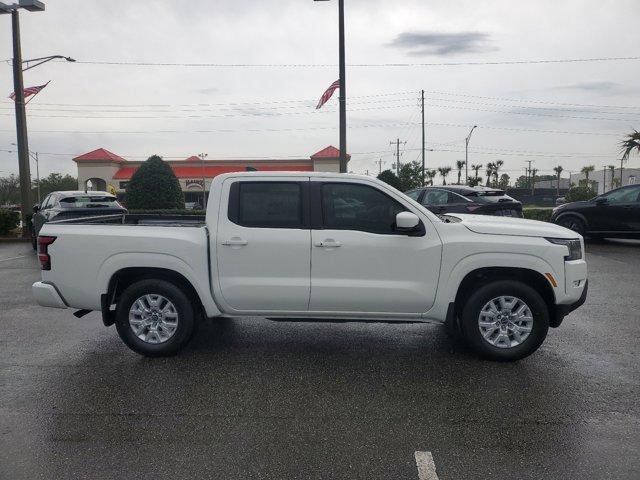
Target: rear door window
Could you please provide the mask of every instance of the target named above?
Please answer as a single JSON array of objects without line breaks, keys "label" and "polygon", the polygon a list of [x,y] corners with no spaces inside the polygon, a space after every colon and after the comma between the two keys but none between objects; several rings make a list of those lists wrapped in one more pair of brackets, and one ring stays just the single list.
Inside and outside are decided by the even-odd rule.
[{"label": "rear door window", "polygon": [[236,182],[231,187],[228,217],[231,221],[242,226],[258,228],[304,228],[303,212],[302,187],[300,183],[294,182]]}]

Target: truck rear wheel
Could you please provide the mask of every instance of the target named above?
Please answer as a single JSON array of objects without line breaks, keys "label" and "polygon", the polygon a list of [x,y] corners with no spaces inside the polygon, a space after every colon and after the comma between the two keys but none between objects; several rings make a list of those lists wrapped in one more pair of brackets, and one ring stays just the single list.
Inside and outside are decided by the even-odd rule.
[{"label": "truck rear wheel", "polygon": [[524,283],[513,280],[498,280],[482,286],[469,297],[462,310],[461,320],[463,335],[468,344],[481,356],[492,360],[503,361],[513,361],[521,359],[536,351],[546,337],[549,326],[549,315],[548,308],[544,300],[538,292]]},{"label": "truck rear wheel", "polygon": [[175,285],[165,280],[147,279],[136,282],[128,287],[122,294],[118,302],[116,310],[116,327],[119,335],[126,345],[138,353],[150,357],[170,356],[176,353],[188,343],[194,330],[194,312],[191,301],[185,293]]}]

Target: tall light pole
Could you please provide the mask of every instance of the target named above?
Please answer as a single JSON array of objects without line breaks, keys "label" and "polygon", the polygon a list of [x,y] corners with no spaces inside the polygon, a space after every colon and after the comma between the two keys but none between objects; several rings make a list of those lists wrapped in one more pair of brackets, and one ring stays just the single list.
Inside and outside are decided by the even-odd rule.
[{"label": "tall light pole", "polygon": [[[340,157],[339,161],[340,165],[340,173],[347,173],[347,158],[346,125],[346,79],[345,56],[345,34],[344,30],[345,26],[344,13],[344,0],[338,0],[339,18],[339,107],[339,113]],[[313,0],[316,1],[329,1],[327,0]]]},{"label": "tall light pole", "polygon": [[474,125],[471,129],[468,135],[465,140],[465,184],[468,185],[468,148],[472,133],[477,127],[477,125]]},{"label": "tall light pole", "polygon": [[[29,161],[29,155],[23,77],[23,64],[30,61],[23,62],[22,58],[20,36],[19,13],[20,8],[33,12],[45,11],[45,4],[38,0],[19,0],[19,3],[7,4],[0,2],[0,14],[11,14],[12,20],[13,60],[14,99],[16,122],[19,169],[21,200],[21,216],[23,225],[27,224],[26,220],[31,211],[31,181]],[[26,68],[32,68],[55,58],[66,58],[70,61],[74,60],[67,57],[53,56],[31,60],[39,62]],[[23,237],[29,237],[30,233],[23,227]]]}]

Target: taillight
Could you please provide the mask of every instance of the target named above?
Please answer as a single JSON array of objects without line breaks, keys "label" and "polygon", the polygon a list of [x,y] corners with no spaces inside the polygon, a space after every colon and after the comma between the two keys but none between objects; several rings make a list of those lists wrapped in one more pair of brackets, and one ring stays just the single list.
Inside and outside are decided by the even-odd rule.
[{"label": "taillight", "polygon": [[52,244],[57,238],[53,236],[38,236],[38,256],[41,267],[41,270],[51,270],[51,258],[48,252],[48,246]]}]

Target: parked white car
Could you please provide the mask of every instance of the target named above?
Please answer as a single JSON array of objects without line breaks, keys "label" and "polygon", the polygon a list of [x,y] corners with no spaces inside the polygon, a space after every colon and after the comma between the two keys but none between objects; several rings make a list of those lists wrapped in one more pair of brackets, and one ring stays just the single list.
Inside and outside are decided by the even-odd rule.
[{"label": "parked white car", "polygon": [[481,356],[498,360],[517,360],[534,352],[544,340],[549,327],[558,327],[566,314],[583,304],[588,289],[583,239],[573,231],[552,224],[515,218],[455,214],[439,217],[383,182],[364,176],[323,173],[227,173],[213,179],[205,220],[201,223],[147,219],[133,215],[45,223],[38,239],[43,280],[32,285],[34,296],[41,306],[78,309],[77,316],[99,309],[105,325],[115,324],[120,337],[132,350],[150,356],[172,355],[187,344],[200,318],[259,316],[296,319],[442,322],[452,334],[456,332]]}]

